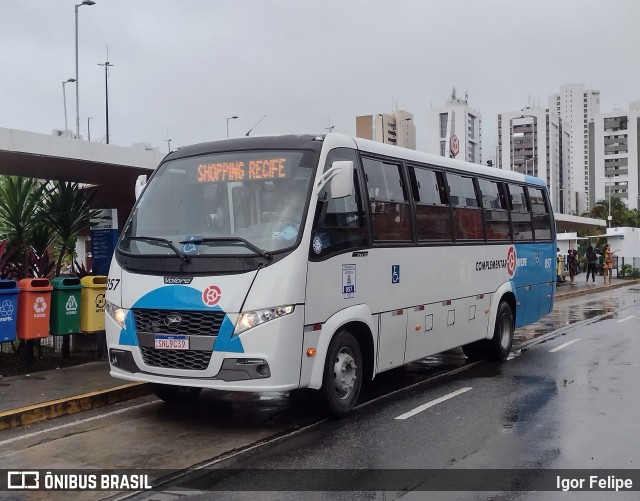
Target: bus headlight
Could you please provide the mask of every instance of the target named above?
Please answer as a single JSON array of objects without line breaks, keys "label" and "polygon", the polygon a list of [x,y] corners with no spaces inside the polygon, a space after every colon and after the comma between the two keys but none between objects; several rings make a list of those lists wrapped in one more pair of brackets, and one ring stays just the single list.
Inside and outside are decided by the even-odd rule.
[{"label": "bus headlight", "polygon": [[119,307],[114,304],[107,301],[105,308],[106,313],[113,319],[123,328],[125,328],[125,318],[129,311],[130,310]]},{"label": "bus headlight", "polygon": [[234,330],[234,336],[236,336],[247,330],[259,325],[267,322],[273,319],[279,318],[291,314],[294,310],[294,305],[286,305],[242,313],[239,317]]}]

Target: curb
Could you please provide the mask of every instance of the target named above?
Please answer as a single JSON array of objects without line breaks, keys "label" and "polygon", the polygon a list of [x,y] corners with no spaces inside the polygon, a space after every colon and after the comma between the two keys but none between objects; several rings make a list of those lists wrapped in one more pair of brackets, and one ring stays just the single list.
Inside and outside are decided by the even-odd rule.
[{"label": "curb", "polygon": [[607,290],[619,288],[640,284],[640,279],[635,279],[633,280],[628,280],[614,284],[609,284],[609,285],[582,289],[570,292],[560,293],[561,294],[556,293],[555,300],[560,300],[574,297],[584,295],[605,291]]},{"label": "curb", "polygon": [[148,395],[151,391],[146,383],[132,383],[108,389],[45,402],[7,411],[0,412],[0,431],[31,424],[62,416],[68,415],[109,405]]}]

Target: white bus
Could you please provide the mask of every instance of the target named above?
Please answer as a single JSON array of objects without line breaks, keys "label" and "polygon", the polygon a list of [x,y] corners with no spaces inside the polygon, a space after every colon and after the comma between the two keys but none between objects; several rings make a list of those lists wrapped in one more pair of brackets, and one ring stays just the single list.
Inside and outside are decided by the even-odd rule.
[{"label": "white bus", "polygon": [[322,136],[251,137],[202,144],[178,149],[163,160],[140,195],[119,239],[108,278],[106,329],[112,377],[149,382],[156,395],[166,401],[186,401],[196,397],[202,388],[257,392],[286,391],[304,388],[318,389],[334,416],[346,415],[356,404],[363,380],[415,360],[461,346],[468,357],[504,359],[510,350],[514,328],[535,321],[552,310],[555,288],[555,226],[545,184],[541,179],[333,133]]}]

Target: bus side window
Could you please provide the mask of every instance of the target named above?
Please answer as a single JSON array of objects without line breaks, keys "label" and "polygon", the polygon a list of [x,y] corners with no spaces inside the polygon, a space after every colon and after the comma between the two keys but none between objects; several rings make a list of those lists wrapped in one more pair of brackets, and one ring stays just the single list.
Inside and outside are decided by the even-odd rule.
[{"label": "bus side window", "polygon": [[451,173],[447,173],[447,182],[449,187],[449,191],[451,204],[454,210],[454,220],[455,236],[456,240],[484,240],[484,234],[482,214],[475,189],[473,178]]},{"label": "bus side window", "polygon": [[[354,170],[354,194],[348,197],[337,199],[331,199],[329,192],[329,182],[319,195],[314,220],[310,254],[311,258],[320,259],[336,253],[363,248],[369,245],[369,233],[360,188],[358,169]],[[344,160],[353,162],[355,167],[359,163],[355,151],[347,148],[336,148],[327,155],[324,171],[330,169],[334,161]]]},{"label": "bus side window", "polygon": [[507,184],[510,203],[513,239],[515,241],[533,240],[533,236],[531,216],[526,195],[523,187],[515,184]]},{"label": "bus side window", "polygon": [[488,240],[510,240],[510,229],[508,213],[506,201],[499,182],[483,179],[478,179],[478,183],[481,193],[482,204],[484,209],[486,227]]},{"label": "bus side window", "polygon": [[373,223],[374,241],[412,241],[412,225],[411,210],[407,191],[404,186],[400,164],[390,163],[381,160],[363,157],[363,164],[367,188],[371,205],[371,211]]},{"label": "bus side window", "polygon": [[409,166],[408,170],[412,192],[412,196],[415,206],[417,240],[453,241],[453,232],[451,220],[451,213],[447,198],[446,187],[444,180],[444,174],[440,171],[436,171],[426,168]]},{"label": "bus side window", "polygon": [[530,187],[528,189],[532,209],[535,238],[537,240],[551,240],[551,227],[549,210],[545,201],[546,199],[542,189]]}]

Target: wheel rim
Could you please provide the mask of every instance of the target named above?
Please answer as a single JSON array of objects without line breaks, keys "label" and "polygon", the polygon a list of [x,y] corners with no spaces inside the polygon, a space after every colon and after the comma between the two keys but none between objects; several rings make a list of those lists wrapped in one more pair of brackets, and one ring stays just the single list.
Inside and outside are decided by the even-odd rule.
[{"label": "wheel rim", "polygon": [[509,347],[511,340],[511,328],[512,322],[509,314],[504,313],[500,320],[500,343],[502,347],[505,351]]},{"label": "wheel rim", "polygon": [[334,386],[337,397],[342,400],[348,399],[352,395],[357,379],[357,366],[353,354],[350,349],[343,347],[336,356],[334,367]]}]

